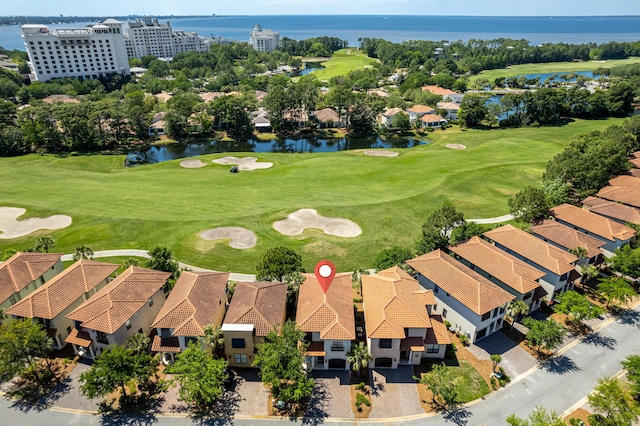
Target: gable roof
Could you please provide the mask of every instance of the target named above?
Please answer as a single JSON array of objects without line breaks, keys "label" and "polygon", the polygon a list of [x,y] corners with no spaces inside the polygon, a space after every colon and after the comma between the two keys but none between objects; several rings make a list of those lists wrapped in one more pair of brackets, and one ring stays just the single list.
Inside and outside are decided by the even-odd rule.
[{"label": "gable roof", "polygon": [[0,264],[0,303],[4,302],[15,293],[22,290],[33,281],[37,279],[56,264],[63,254],[49,253],[27,253],[19,252]]},{"label": "gable roof", "polygon": [[580,247],[587,249],[587,257],[591,258],[603,253],[599,248],[605,245],[605,242],[592,236],[585,234],[563,224],[553,220],[546,219],[540,224],[530,228],[534,233],[540,236],[546,241],[551,241],[563,247],[568,250],[574,250]]},{"label": "gable roof", "polygon": [[606,199],[612,201],[620,202],[634,207],[640,207],[640,191],[629,187],[606,186],[600,190],[597,194],[598,197]]},{"label": "gable roof", "polygon": [[171,274],[164,272],[132,266],[124,272],[83,304],[66,316],[70,319],[81,322],[82,327],[104,332],[109,334],[113,333],[145,305],[150,297],[161,289]]},{"label": "gable roof", "polygon": [[514,296],[502,289],[441,250],[436,250],[429,253],[407,261],[410,266],[478,315],[482,315],[513,300]]},{"label": "gable roof", "polygon": [[350,273],[336,274],[331,285],[325,295],[314,274],[303,274],[305,281],[300,287],[297,307],[296,322],[304,332],[319,332],[321,340],[354,340],[356,336]]},{"label": "gable roof", "polygon": [[431,322],[426,307],[421,298],[415,297],[415,293],[430,293],[433,298],[432,290],[423,290],[416,280],[400,268],[396,266],[379,272],[378,275],[362,275],[362,288],[364,312],[367,326],[367,338],[398,338],[403,339],[407,337],[404,331],[405,328],[431,328]]},{"label": "gable roof", "polygon": [[627,175],[623,175],[612,179],[608,182],[610,186],[631,188],[633,189],[640,190],[640,178],[635,177]]},{"label": "gable roof", "polygon": [[573,263],[577,261],[577,257],[538,238],[530,234],[511,225],[506,225],[484,233],[483,235],[488,238],[516,253],[528,260],[560,276],[571,271],[575,270]]},{"label": "gable roof", "polygon": [[607,218],[569,204],[563,204],[550,210],[557,220],[560,220],[583,229],[591,233],[611,241],[620,240],[626,240],[635,236],[635,232],[633,229]]},{"label": "gable roof", "polygon": [[611,201],[593,197],[588,197],[583,201],[583,205],[590,211],[597,214],[609,217],[627,223],[632,223],[640,226],[640,209],[638,208]]},{"label": "gable roof", "polygon": [[7,314],[30,318],[53,319],[84,294],[93,289],[118,269],[119,265],[99,262],[91,260],[81,259],[75,263],[7,310]]},{"label": "gable roof", "polygon": [[[204,336],[204,327],[213,323],[218,309],[225,309],[227,289],[227,282],[230,274],[219,272],[195,272],[185,271],[180,276],[166,301],[160,310],[151,328],[163,328],[174,329],[172,336]],[[216,326],[221,324],[212,324]]]},{"label": "gable roof", "polygon": [[439,102],[435,105],[439,108],[445,110],[460,110],[460,105],[456,103],[452,102]]},{"label": "gable roof", "polygon": [[464,243],[449,247],[452,252],[465,259],[478,268],[493,276],[519,293],[524,294],[534,290],[541,285],[536,281],[546,274],[539,270],[510,254],[496,247],[492,244],[477,236],[475,236]]},{"label": "gable roof", "polygon": [[278,325],[281,325],[286,312],[287,284],[276,282],[238,282],[236,287],[227,312],[224,323],[227,324],[253,324],[256,336],[265,336]]}]

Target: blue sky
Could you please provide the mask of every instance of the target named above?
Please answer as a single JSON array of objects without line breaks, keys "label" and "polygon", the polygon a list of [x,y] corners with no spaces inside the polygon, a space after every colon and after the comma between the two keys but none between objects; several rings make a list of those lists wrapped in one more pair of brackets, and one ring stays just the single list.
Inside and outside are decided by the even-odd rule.
[{"label": "blue sky", "polygon": [[413,15],[417,14],[430,15],[531,16],[636,15],[640,15],[640,0],[559,0],[544,2],[535,0],[234,0],[230,1],[194,0],[181,1],[173,0],[111,0],[107,1],[67,0],[0,0],[0,15],[45,15],[49,16],[64,15],[86,16],[95,15],[99,16],[136,14],[157,15],[208,15],[213,14],[226,15],[352,14]]}]

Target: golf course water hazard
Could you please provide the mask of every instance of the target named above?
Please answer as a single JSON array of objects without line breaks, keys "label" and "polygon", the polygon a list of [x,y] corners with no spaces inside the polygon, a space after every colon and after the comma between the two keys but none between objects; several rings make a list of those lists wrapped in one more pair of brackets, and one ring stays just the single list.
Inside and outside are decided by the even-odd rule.
[{"label": "golf course water hazard", "polygon": [[409,148],[430,143],[411,138],[397,137],[384,138],[379,137],[322,139],[318,138],[278,139],[263,142],[252,139],[233,141],[212,141],[185,143],[178,143],[154,146],[130,152],[127,156],[126,165],[148,164],[213,153],[230,152],[264,152],[287,153],[312,152],[333,152],[345,150],[376,148]]}]

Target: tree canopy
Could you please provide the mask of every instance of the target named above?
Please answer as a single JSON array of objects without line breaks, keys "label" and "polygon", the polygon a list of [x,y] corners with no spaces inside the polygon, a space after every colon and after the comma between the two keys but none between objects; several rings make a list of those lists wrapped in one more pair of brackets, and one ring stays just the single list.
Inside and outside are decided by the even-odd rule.
[{"label": "tree canopy", "polygon": [[529,223],[543,219],[549,216],[551,205],[546,193],[542,188],[531,186],[527,186],[508,200],[510,211],[516,220],[523,222]]},{"label": "tree canopy", "polygon": [[566,331],[562,326],[562,325],[552,320],[538,320],[528,317],[521,322],[529,329],[525,336],[530,345],[535,347],[539,353],[541,349],[552,350],[558,347],[563,342]]},{"label": "tree canopy", "polygon": [[604,309],[590,302],[586,296],[579,293],[574,290],[570,290],[557,296],[558,303],[553,305],[554,311],[568,315],[569,318],[577,323],[581,323],[586,320],[596,318],[604,313]]},{"label": "tree canopy", "polygon": [[6,375],[11,377],[15,375],[23,375],[29,372],[33,372],[36,380],[40,381],[42,378],[37,365],[39,359],[43,358],[46,360],[52,348],[52,341],[48,336],[45,330],[37,323],[33,322],[31,318],[24,318],[0,325],[0,377]]},{"label": "tree canopy", "polygon": [[292,249],[281,246],[267,250],[263,256],[258,262],[256,266],[257,276],[257,280],[274,281],[282,281],[288,275],[297,272],[302,272],[302,257]]}]

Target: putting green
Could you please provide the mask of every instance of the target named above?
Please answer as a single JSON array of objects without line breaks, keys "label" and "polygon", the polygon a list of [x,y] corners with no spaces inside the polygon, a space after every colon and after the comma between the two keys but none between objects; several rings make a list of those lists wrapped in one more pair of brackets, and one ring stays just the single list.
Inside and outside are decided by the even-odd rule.
[{"label": "putting green", "polygon": [[[285,244],[302,254],[305,268],[310,271],[318,260],[327,258],[333,261],[340,272],[370,266],[376,253],[395,244],[413,249],[423,222],[429,213],[446,202],[453,204],[469,218],[493,217],[508,213],[507,198],[525,186],[539,183],[547,161],[563,149],[573,135],[621,123],[619,119],[594,121],[579,121],[559,127],[494,130],[461,130],[456,128],[430,133],[433,144],[407,149],[393,149],[401,154],[394,158],[365,156],[362,151],[294,154],[252,153],[260,161],[273,162],[272,168],[255,172],[229,173],[228,167],[212,164],[211,160],[228,154],[205,155],[199,158],[209,166],[198,169],[185,169],[179,166],[180,160],[131,168],[122,168],[123,156],[74,156],[66,158],[35,155],[0,159],[0,205],[27,208],[26,217],[65,214],[74,218],[71,227],[55,231],[40,231],[25,237],[0,241],[0,251],[10,247],[21,249],[32,247],[38,235],[52,235],[57,242],[55,249],[69,253],[84,244],[95,250],[136,248],[149,249],[156,245],[165,245],[173,249],[176,259],[193,265],[236,272],[253,273],[255,263],[268,248]],[[362,228],[362,234],[352,239],[326,235],[322,230],[308,229],[298,236],[284,236],[274,229],[272,224],[301,208],[315,208],[321,216],[351,219]],[[225,240],[206,241],[197,236],[200,231],[225,226],[243,227],[257,235],[257,246],[246,250],[232,249]],[[451,150],[444,146],[453,143],[465,144],[467,150]]]}]

